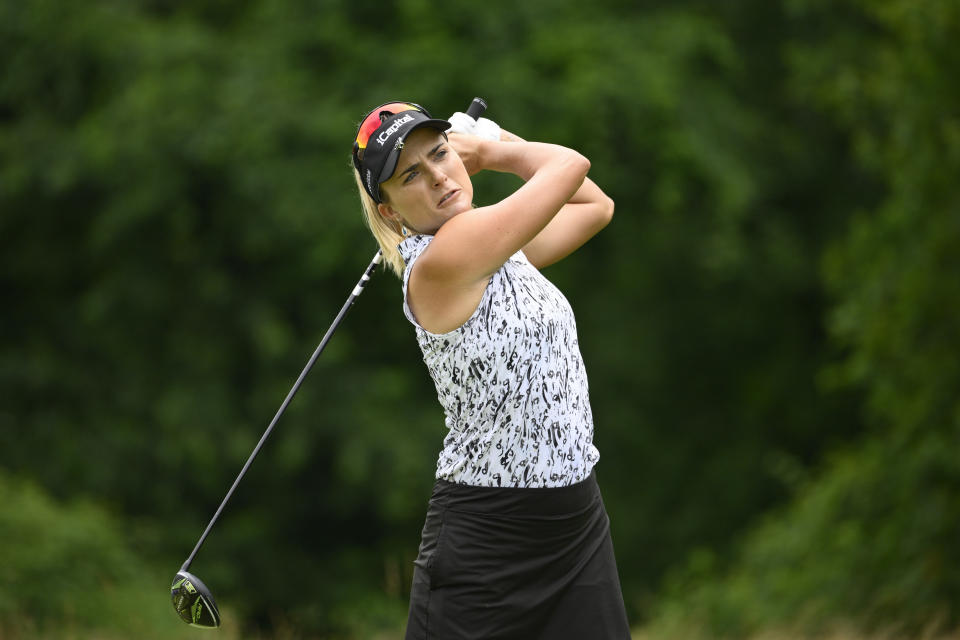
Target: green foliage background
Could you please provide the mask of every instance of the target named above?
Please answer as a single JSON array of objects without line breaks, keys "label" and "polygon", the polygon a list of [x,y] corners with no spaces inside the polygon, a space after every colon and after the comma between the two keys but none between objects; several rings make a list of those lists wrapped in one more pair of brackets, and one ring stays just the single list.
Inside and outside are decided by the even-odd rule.
[{"label": "green foliage background", "polygon": [[[835,628],[940,632],[957,627],[960,453],[960,98],[954,76],[960,65],[960,7],[952,0],[777,0],[564,3],[539,0],[500,6],[469,2],[307,0],[33,2],[0,4],[0,473],[0,635],[33,637],[59,628],[80,637],[170,637],[182,632],[166,601],[166,573],[172,578],[376,247],[361,223],[348,152],[357,121],[370,106],[395,98],[418,101],[442,117],[483,95],[492,118],[523,137],[573,146],[592,159],[592,176],[618,203],[613,224],[574,256],[547,271],[574,305],[591,384],[601,478],[632,623],[664,637],[742,637],[778,629],[814,635]],[[193,565],[228,611],[231,633],[341,638],[394,637],[403,626],[409,580],[444,424],[392,276],[379,272],[317,365]],[[477,176],[478,202],[492,202],[517,186],[508,176]]]}]

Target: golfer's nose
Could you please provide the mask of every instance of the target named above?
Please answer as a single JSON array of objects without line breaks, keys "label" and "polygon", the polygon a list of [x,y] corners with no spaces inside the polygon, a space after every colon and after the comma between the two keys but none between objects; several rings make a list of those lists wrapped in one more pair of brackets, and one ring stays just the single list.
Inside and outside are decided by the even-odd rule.
[{"label": "golfer's nose", "polygon": [[433,167],[429,169],[429,173],[431,180],[432,186],[436,187],[442,185],[446,181],[447,177],[444,171],[437,167]]}]

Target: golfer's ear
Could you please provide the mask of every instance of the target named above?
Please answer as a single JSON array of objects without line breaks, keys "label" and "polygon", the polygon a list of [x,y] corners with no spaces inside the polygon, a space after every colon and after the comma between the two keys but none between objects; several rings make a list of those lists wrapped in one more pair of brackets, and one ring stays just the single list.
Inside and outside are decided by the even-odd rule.
[{"label": "golfer's ear", "polygon": [[389,205],[380,202],[377,206],[379,214],[388,221],[398,223],[402,223],[399,216],[398,212]]}]

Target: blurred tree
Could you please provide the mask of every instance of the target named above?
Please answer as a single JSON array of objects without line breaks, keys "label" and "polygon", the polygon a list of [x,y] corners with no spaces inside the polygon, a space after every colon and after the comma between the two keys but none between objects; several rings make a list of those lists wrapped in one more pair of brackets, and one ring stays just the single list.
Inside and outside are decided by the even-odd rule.
[{"label": "blurred tree", "polygon": [[825,278],[835,302],[829,316],[831,336],[840,355],[821,375],[825,385],[863,389],[869,431],[861,443],[830,462],[816,478],[800,485],[796,502],[750,534],[729,573],[699,562],[675,582],[657,623],[687,638],[698,625],[707,637],[742,637],[761,629],[799,627],[808,633],[842,625],[915,636],[955,629],[960,620],[960,584],[951,568],[959,563],[956,541],[960,535],[960,472],[954,456],[960,439],[960,364],[956,357],[960,336],[956,319],[960,313],[960,190],[954,177],[960,170],[960,95],[952,78],[960,58],[955,42],[960,32],[960,10],[956,3],[848,0],[841,5],[810,0],[786,3],[798,22],[830,26],[819,39],[794,39],[788,47],[794,96],[822,107],[848,135],[858,164],[882,179],[882,199],[876,206],[863,206],[824,260]]},{"label": "blurred tree", "polygon": [[[860,432],[850,393],[823,394],[814,377],[832,353],[825,343],[820,255],[856,207],[872,211],[882,196],[876,167],[851,164],[844,122],[789,83],[786,42],[817,43],[828,8],[805,20],[767,3],[561,3],[531,0],[501,13],[479,3],[371,2],[289,0],[92,2],[81,6],[41,0],[0,7],[0,251],[3,343],[0,352],[0,466],[36,479],[57,497],[86,496],[155,525],[138,532],[145,557],[175,568],[190,548],[375,248],[361,224],[349,164],[350,137],[365,108],[393,97],[422,101],[438,116],[463,109],[474,94],[488,98],[491,116],[521,136],[572,145],[592,159],[594,177],[618,202],[615,224],[577,255],[547,273],[569,296],[578,315],[582,350],[590,371],[603,483],[628,600],[638,614],[664,571],[697,545],[724,551],[755,516],[790,493],[783,477],[814,464],[823,450]],[[255,627],[284,616],[311,632],[347,635],[401,615],[443,423],[409,325],[402,319],[397,281],[379,276],[343,325],[198,559],[205,579]],[[490,202],[517,185],[509,176],[479,176],[480,200]]]}]

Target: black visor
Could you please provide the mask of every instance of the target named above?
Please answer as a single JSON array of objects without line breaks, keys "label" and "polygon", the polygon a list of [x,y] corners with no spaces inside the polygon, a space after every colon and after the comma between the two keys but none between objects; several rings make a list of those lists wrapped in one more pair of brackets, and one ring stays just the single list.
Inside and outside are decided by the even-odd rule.
[{"label": "black visor", "polygon": [[371,111],[360,125],[356,141],[353,148],[353,161],[368,194],[378,203],[382,202],[379,186],[393,175],[406,138],[415,129],[426,126],[444,132],[452,126],[445,120],[431,118],[425,109],[411,103],[388,103]]}]

